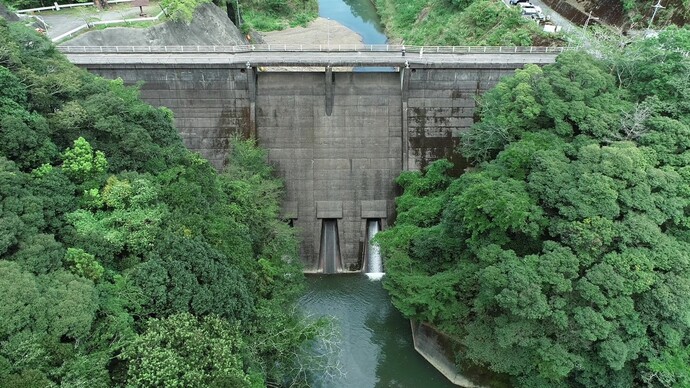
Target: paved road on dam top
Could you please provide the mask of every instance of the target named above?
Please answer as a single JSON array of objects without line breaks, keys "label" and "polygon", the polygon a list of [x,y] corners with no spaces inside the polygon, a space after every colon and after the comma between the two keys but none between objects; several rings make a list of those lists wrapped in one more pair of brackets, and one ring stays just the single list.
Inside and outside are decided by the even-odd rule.
[{"label": "paved road on dam top", "polygon": [[557,55],[565,49],[550,47],[419,47],[407,48],[403,54],[402,48],[382,48],[367,46],[357,50],[344,49],[284,50],[274,48],[270,50],[219,52],[214,52],[209,48],[196,52],[194,47],[164,48],[155,48],[149,52],[146,47],[64,47],[60,48],[72,63],[79,65],[135,65],[139,64],[160,65],[223,65],[232,67],[283,66],[294,66],[298,67],[311,66],[378,66],[385,67],[396,66],[453,68],[474,65],[506,65],[530,63],[545,64],[554,62]]}]

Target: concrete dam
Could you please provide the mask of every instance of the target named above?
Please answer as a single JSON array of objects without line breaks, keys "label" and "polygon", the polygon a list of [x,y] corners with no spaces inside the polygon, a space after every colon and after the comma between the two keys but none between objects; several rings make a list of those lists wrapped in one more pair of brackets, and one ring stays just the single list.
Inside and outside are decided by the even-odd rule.
[{"label": "concrete dam", "polygon": [[[176,124],[187,147],[200,153],[219,169],[223,169],[230,139],[237,134],[256,138],[285,184],[282,216],[298,229],[305,269],[311,272],[336,272],[359,271],[366,267],[371,229],[385,229],[395,218],[394,199],[399,192],[394,181],[401,171],[421,169],[434,160],[449,156],[458,143],[457,135],[474,123],[477,96],[494,86],[500,78],[529,63],[550,64],[563,49],[528,47],[438,47],[366,46],[352,47],[284,47],[60,47],[72,62],[106,78],[122,78],[127,85],[142,82],[141,97],[152,105],[169,107],[174,113]],[[333,68],[380,67],[382,72],[333,71]],[[279,67],[284,71],[269,71]]]}]

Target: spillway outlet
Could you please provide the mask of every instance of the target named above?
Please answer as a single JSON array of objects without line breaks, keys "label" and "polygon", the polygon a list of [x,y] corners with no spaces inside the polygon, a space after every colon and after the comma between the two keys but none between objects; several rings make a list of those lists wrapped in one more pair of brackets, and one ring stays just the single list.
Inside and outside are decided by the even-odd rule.
[{"label": "spillway outlet", "polygon": [[366,227],[367,233],[366,261],[365,262],[364,271],[367,277],[372,280],[380,280],[384,275],[384,268],[379,246],[372,241],[381,228],[381,223],[380,219],[367,219],[367,223]]},{"label": "spillway outlet", "polygon": [[322,222],[319,259],[319,271],[326,274],[335,274],[342,271],[342,263],[340,251],[340,246],[338,232],[338,226],[337,219],[323,219]]}]

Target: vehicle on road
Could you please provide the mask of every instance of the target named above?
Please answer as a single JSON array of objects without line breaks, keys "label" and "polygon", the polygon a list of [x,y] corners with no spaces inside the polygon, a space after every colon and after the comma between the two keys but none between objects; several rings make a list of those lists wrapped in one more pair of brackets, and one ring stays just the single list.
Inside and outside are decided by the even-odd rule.
[{"label": "vehicle on road", "polygon": [[511,0],[509,1],[510,5],[516,5],[520,3],[529,3],[529,0]]},{"label": "vehicle on road", "polygon": [[522,9],[522,15],[525,16],[529,17],[535,20],[545,20],[545,16],[541,8],[537,6],[535,6],[529,3],[525,4],[526,3],[520,3],[520,5]]}]

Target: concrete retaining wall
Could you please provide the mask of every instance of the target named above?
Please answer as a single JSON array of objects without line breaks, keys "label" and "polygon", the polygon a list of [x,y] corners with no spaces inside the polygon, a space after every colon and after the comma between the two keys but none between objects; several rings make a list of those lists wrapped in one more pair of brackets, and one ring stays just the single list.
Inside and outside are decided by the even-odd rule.
[{"label": "concrete retaining wall", "polygon": [[229,140],[234,134],[249,135],[251,122],[248,83],[248,72],[244,69],[232,69],[201,65],[194,68],[170,66],[163,67],[145,66],[136,66],[129,68],[102,66],[90,70],[105,78],[114,79],[120,77],[127,84],[143,83],[141,90],[141,98],[154,106],[163,106],[173,110],[175,123],[187,148],[198,152],[219,169],[224,166]]},{"label": "concrete retaining wall", "polygon": [[471,380],[471,379],[461,374],[453,361],[454,359],[452,340],[425,323],[410,321],[415,350],[419,353],[431,364],[455,385],[468,388],[479,388],[482,387]]},{"label": "concrete retaining wall", "polygon": [[187,147],[200,153],[219,169],[224,166],[229,140],[236,134],[257,137],[261,146],[268,150],[269,160],[286,183],[286,196],[283,206],[283,217],[293,220],[302,240],[301,252],[307,271],[317,271],[322,219],[337,218],[344,271],[361,269],[366,239],[366,218],[381,218],[383,229],[393,221],[397,189],[394,180],[403,169],[419,170],[438,158],[449,157],[457,144],[457,134],[471,126],[474,120],[477,95],[494,86],[502,76],[513,72],[519,63],[469,63],[451,68],[404,68],[399,71],[378,73],[324,72],[256,72],[256,67],[240,68],[218,64],[93,64],[85,67],[106,78],[122,78],[128,85],[143,81],[141,97],[151,104],[170,108]]},{"label": "concrete retaining wall", "polygon": [[[284,213],[295,220],[294,225],[302,231],[302,255],[310,270],[315,270],[319,249],[322,218],[337,218],[344,270],[358,270],[361,266],[362,249],[365,238],[366,217],[374,215],[385,219],[393,216],[396,190],[394,180],[401,171],[401,152],[402,148],[401,125],[400,81],[397,73],[271,73],[258,73],[257,116],[257,133],[261,146],[268,150],[270,160],[285,179],[287,192]],[[332,104],[330,116],[326,109],[328,103]],[[329,89],[332,96],[327,96]]]},{"label": "concrete retaining wall", "polygon": [[[433,70],[413,69],[410,76],[407,117],[409,129],[409,170],[420,170],[426,167],[429,163],[442,158],[451,158],[454,150],[458,144],[458,134],[467,130],[473,124],[478,95],[495,86],[502,76],[513,73],[514,69],[471,68],[469,69],[437,69]],[[461,160],[452,160],[458,164],[462,164]]]}]

